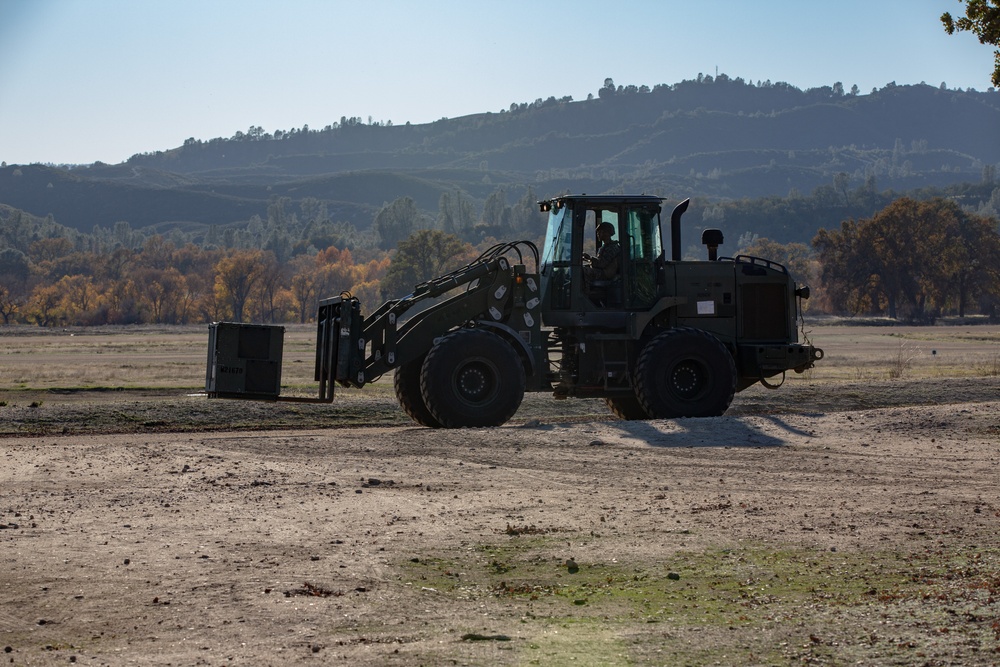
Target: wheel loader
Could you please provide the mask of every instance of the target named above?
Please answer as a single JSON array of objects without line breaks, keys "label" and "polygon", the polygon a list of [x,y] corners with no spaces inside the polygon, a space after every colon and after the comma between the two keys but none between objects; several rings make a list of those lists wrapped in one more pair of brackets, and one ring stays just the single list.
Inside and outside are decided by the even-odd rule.
[{"label": "wheel loader", "polygon": [[753,256],[719,257],[722,231],[708,228],[701,236],[708,256],[703,261],[681,259],[681,218],[690,201],[676,205],[669,219],[669,254],[663,239],[660,197],[641,195],[566,195],[538,202],[548,221],[542,253],[529,240],[498,244],[464,267],[416,286],[411,294],[386,302],[366,316],[358,299],[345,292],[319,301],[314,376],[319,385],[317,397],[280,396],[283,327],[221,322],[210,325],[205,391],[210,397],[332,403],[336,385],[359,388],[391,372],[400,406],[419,425],[438,428],[502,426],[517,412],[525,392],[551,392],[554,399],[603,398],[614,415],[627,420],[720,416],[728,409],[735,393],[759,382],[774,388],[789,370],[802,373],[823,357],[822,350],[798,339],[801,301],[809,297],[809,286],[798,286],[783,265]]}]

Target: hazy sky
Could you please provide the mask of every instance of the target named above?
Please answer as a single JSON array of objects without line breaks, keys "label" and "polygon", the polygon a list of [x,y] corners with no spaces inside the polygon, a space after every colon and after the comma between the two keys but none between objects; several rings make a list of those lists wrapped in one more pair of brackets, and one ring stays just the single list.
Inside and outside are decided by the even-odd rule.
[{"label": "hazy sky", "polygon": [[987,90],[993,52],[969,34],[946,36],[938,19],[943,10],[961,15],[964,4],[951,0],[280,0],[0,0],[0,159],[10,164],[120,162],[137,153],[171,149],[190,137],[206,140],[261,126],[268,132],[308,126],[318,130],[344,116],[416,124],[499,109],[552,96],[584,100],[610,77],[618,84],[655,85],[721,73],[754,81],[783,81],[803,89],[842,82],[848,91],[855,83],[864,94],[889,82]]}]

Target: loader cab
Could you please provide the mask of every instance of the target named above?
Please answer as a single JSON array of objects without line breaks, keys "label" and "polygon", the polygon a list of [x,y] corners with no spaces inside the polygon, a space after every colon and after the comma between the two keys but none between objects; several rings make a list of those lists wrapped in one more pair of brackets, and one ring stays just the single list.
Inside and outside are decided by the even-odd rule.
[{"label": "loader cab", "polygon": [[663,257],[660,226],[661,199],[650,196],[595,196],[579,195],[561,197],[540,202],[540,209],[549,216],[541,267],[541,285],[546,305],[545,311],[553,314],[553,324],[559,325],[564,318],[559,313],[574,313],[577,319],[593,314],[595,323],[603,319],[597,314],[646,310],[657,301],[659,267]]}]

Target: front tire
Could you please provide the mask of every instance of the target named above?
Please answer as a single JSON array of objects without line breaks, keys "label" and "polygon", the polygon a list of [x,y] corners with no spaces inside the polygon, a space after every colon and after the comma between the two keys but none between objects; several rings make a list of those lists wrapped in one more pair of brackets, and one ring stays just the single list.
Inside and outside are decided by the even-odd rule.
[{"label": "front tire", "polygon": [[525,387],[524,367],[519,356],[509,344],[497,335],[480,329],[460,329],[444,337],[428,353],[421,368],[420,385],[423,399],[433,417],[444,427],[450,428],[498,426],[507,422],[518,409],[523,398]]},{"label": "front tire", "polygon": [[422,365],[426,355],[422,355],[416,359],[400,366],[396,369],[394,377],[394,387],[396,395],[401,407],[417,424],[432,428],[441,428],[441,424],[432,414],[426,404],[421,393],[420,382]]},{"label": "front tire", "polygon": [[736,369],[733,357],[721,342],[712,334],[694,328],[680,327],[660,333],[644,347],[636,366],[636,393],[641,405],[651,418],[702,417],[720,416],[728,409],[736,390]]}]

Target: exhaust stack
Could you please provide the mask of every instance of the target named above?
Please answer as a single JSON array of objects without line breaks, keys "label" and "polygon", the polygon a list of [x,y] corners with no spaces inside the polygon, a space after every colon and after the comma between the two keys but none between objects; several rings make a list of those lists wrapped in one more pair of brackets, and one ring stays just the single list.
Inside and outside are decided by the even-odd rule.
[{"label": "exhaust stack", "polygon": [[691,199],[685,199],[674,208],[671,217],[671,241],[672,261],[681,261],[681,241],[680,218],[688,208]]}]

